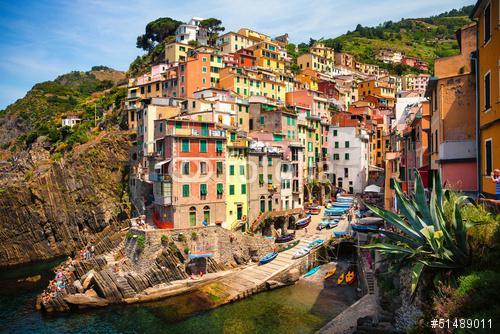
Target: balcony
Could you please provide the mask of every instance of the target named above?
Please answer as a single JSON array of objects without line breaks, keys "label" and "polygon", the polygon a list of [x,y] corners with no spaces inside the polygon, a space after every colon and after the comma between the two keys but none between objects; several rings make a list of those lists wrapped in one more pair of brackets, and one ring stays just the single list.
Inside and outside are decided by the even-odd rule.
[{"label": "balcony", "polygon": [[192,128],[167,128],[165,134],[167,136],[173,136],[206,137],[214,137],[225,138],[226,136],[225,130],[203,130]]},{"label": "balcony", "polygon": [[166,181],[170,179],[170,176],[166,174],[162,174],[154,172],[150,172],[149,175],[149,180],[153,182],[162,182]]}]

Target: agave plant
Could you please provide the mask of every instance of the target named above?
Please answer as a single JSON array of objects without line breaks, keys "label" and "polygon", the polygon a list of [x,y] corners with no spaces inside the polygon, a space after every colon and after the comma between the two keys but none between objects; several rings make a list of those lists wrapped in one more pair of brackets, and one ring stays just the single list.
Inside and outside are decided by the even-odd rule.
[{"label": "agave plant", "polygon": [[[471,202],[467,196],[449,196],[448,190],[443,190],[439,174],[436,176],[429,203],[427,202],[421,177],[419,173],[415,172],[414,194],[407,196],[403,193],[398,183],[395,183],[395,191],[400,215],[390,211],[367,205],[367,207],[389,224],[396,228],[400,233],[385,230],[376,232],[386,235],[386,242],[369,244],[361,247],[378,250],[385,253],[398,255],[399,261],[409,261],[413,262],[412,275],[412,284],[411,289],[413,294],[420,280],[421,275],[425,268],[455,269],[466,266],[470,258],[467,240],[467,231],[468,225],[464,223],[460,211],[463,205]],[[445,203],[453,208],[451,218],[446,218],[443,209]]]}]

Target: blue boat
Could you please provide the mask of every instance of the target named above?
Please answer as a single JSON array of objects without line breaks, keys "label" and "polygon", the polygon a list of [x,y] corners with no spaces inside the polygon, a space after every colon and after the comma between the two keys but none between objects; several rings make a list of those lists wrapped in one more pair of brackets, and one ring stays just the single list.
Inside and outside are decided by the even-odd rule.
[{"label": "blue boat", "polygon": [[346,197],[338,196],[336,199],[336,201],[341,202],[353,202],[353,198],[351,197]]},{"label": "blue boat", "polygon": [[340,238],[347,235],[349,233],[345,231],[334,231],[333,233],[334,237],[339,238]]},{"label": "blue boat", "polygon": [[296,251],[292,257],[294,259],[296,259],[302,257],[308,254],[311,250],[312,249],[308,246],[307,246],[300,248],[297,252]]},{"label": "blue boat", "polygon": [[328,209],[327,208],[324,212],[324,215],[331,216],[336,216],[341,215],[350,208],[344,207],[333,207]]},{"label": "blue boat", "polygon": [[331,205],[333,205],[333,207],[351,207],[352,205],[352,203],[346,202],[335,202]]},{"label": "blue boat", "polygon": [[314,274],[319,270],[320,266],[317,266],[315,267],[310,270],[305,274],[304,275],[303,277],[305,278],[310,276]]},{"label": "blue boat", "polygon": [[320,239],[317,239],[313,241],[308,244],[308,248],[309,247],[312,249],[319,247],[324,243],[324,240]]},{"label": "blue boat", "polygon": [[259,265],[262,265],[270,262],[275,259],[278,255],[278,252],[273,251],[273,252],[268,253],[261,258],[259,262]]},{"label": "blue boat", "polygon": [[363,233],[372,232],[368,230],[378,230],[379,228],[378,226],[374,225],[351,225],[352,229],[357,232],[365,232]]}]

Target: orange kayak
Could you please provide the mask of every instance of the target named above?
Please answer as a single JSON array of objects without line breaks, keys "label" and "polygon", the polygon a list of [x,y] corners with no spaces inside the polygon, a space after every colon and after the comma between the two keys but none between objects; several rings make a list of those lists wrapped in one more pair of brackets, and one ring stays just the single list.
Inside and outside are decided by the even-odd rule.
[{"label": "orange kayak", "polygon": [[343,272],[338,278],[337,282],[339,286],[340,285],[341,285],[344,280],[344,276],[345,276]]},{"label": "orange kayak", "polygon": [[333,269],[327,272],[324,276],[324,280],[325,280],[333,276],[336,272],[336,267],[333,268]]}]

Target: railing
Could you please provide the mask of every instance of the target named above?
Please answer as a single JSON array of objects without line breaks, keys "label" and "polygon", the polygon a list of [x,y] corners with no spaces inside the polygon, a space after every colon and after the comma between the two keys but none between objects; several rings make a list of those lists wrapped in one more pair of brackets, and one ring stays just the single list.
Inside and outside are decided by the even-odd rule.
[{"label": "railing", "polygon": [[226,137],[225,130],[202,130],[191,128],[167,128],[165,132],[166,136],[192,136],[215,137]]}]

